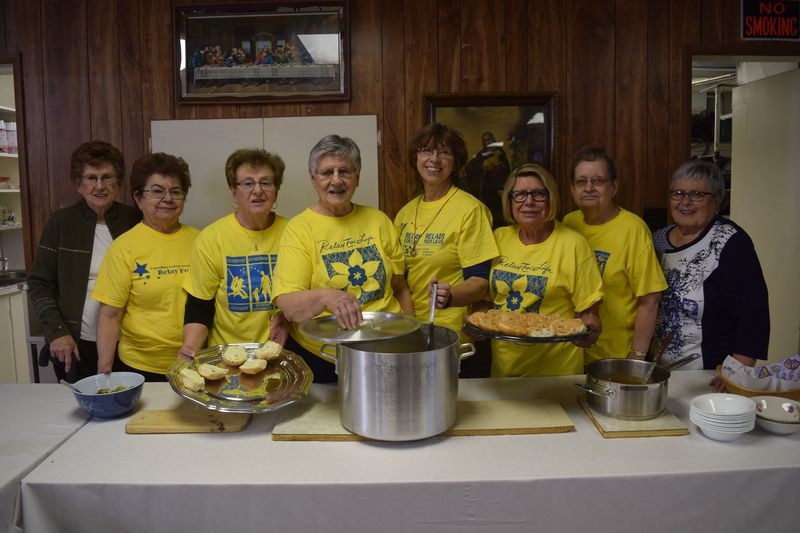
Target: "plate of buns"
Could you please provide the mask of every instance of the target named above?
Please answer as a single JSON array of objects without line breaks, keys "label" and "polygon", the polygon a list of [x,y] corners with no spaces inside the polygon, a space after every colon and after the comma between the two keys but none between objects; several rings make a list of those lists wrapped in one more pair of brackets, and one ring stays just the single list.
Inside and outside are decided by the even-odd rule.
[{"label": "plate of buns", "polygon": [[308,394],[314,375],[303,359],[274,342],[270,341],[264,343],[241,343],[212,346],[197,352],[192,361],[180,357],[172,365],[165,376],[176,393],[209,409],[225,412],[259,413],[272,411],[295,402]]},{"label": "plate of buns", "polygon": [[466,317],[463,330],[470,335],[520,343],[546,343],[569,342],[588,336],[590,332],[584,323],[578,318],[565,318],[555,314],[527,313],[496,309],[491,309],[486,311],[474,312]]}]

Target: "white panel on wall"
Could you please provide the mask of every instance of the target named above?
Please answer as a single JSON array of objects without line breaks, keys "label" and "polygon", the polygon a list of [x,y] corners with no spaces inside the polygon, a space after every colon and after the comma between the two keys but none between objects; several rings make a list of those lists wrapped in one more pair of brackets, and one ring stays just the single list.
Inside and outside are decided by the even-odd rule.
[{"label": "white panel on wall", "polygon": [[278,195],[276,212],[290,218],[315,202],[317,197],[311,185],[308,170],[308,154],[315,143],[324,136],[333,133],[352,138],[361,149],[362,165],[360,183],[354,198],[356,203],[378,207],[377,118],[374,114],[361,116],[293,117],[259,119],[164,120],[151,122],[151,148],[153,152],[164,152],[183,157],[189,165],[192,177],[192,184],[182,219],[184,223],[200,228],[233,210],[233,205],[224,174],[224,165],[228,156],[238,148],[259,147],[280,155],[286,164],[283,184]]},{"label": "white panel on wall", "polygon": [[800,210],[797,203],[800,198],[800,131],[800,68],[795,70],[737,87],[733,91],[732,182],[731,197],[731,218],[745,229],[752,238],[763,269],[769,292],[771,330],[769,352],[769,360],[780,360],[800,351],[800,279],[797,275],[800,258],[800,241],[795,233],[800,224]]}]

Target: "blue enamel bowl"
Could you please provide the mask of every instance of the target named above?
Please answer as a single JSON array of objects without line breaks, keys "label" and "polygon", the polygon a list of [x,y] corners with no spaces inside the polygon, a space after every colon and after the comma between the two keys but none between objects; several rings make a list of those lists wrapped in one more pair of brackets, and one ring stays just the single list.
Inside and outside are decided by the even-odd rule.
[{"label": "blue enamel bowl", "polygon": [[[93,416],[99,418],[114,418],[130,412],[140,399],[145,379],[141,374],[131,372],[112,372],[108,376],[101,374],[90,376],[79,381],[74,384],[75,389],[73,393],[80,407]],[[112,391],[119,387],[126,387],[118,392],[97,393],[100,389],[107,388]]]}]

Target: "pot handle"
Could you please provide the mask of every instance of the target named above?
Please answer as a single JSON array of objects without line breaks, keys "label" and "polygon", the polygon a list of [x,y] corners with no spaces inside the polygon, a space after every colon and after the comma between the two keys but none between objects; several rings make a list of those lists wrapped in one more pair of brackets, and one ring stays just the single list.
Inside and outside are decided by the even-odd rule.
[{"label": "pot handle", "polygon": [[580,389],[584,390],[586,392],[597,396],[613,398],[616,394],[616,391],[612,389],[607,389],[604,391],[598,391],[593,388],[589,386],[578,383],[573,384]]},{"label": "pot handle", "polygon": [[[337,363],[336,350],[336,344],[330,343],[326,343],[321,346],[319,353],[320,357],[328,362],[336,364]],[[332,354],[325,350],[333,348],[333,354]]]},{"label": "pot handle", "polygon": [[[475,354],[476,351],[474,345],[471,343],[464,343],[459,345],[459,360],[461,361]],[[465,349],[468,351],[461,353],[461,349]]]}]

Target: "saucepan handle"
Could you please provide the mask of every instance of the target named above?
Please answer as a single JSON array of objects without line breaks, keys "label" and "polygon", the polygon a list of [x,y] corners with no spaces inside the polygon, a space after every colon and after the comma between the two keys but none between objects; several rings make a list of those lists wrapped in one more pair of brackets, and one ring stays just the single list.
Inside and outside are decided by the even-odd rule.
[{"label": "saucepan handle", "polygon": [[607,389],[603,391],[598,391],[591,387],[583,384],[578,383],[574,383],[575,386],[583,390],[588,393],[598,396],[603,397],[607,397],[612,398],[616,395],[616,391],[612,389]]},{"label": "saucepan handle", "polygon": [[[337,363],[336,350],[336,344],[330,343],[326,343],[321,346],[319,351],[320,357],[329,362],[335,364]],[[329,350],[333,350],[333,353],[329,353],[328,349]]]},{"label": "saucepan handle", "polygon": [[[475,354],[476,351],[474,345],[471,343],[464,343],[459,346],[459,360],[461,361]],[[466,351],[462,353],[462,350],[466,350]]]}]

